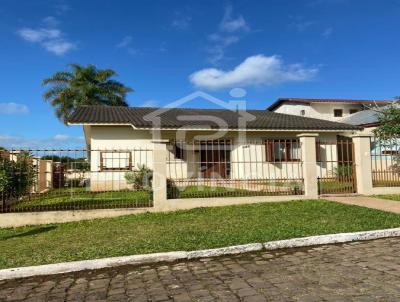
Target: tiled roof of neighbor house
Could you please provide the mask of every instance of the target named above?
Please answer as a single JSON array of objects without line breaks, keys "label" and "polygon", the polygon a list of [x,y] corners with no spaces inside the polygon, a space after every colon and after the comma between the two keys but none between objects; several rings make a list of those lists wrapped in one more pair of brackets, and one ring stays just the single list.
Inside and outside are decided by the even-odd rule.
[{"label": "tiled roof of neighbor house", "polygon": [[375,105],[386,105],[391,103],[393,101],[389,100],[366,100],[358,99],[360,100],[348,99],[334,99],[302,98],[279,98],[279,99],[270,105],[270,106],[266,109],[271,111],[277,108],[282,104],[286,102],[291,103],[311,104],[312,103],[347,103],[354,104]]},{"label": "tiled roof of neighbor house", "polygon": [[[267,130],[271,129],[282,130],[357,130],[361,127],[351,125],[323,120],[298,116],[283,114],[262,110],[233,111],[226,109],[195,109],[173,108],[155,108],[133,107],[93,106],[84,106],[78,108],[69,119],[69,124],[130,124],[137,128],[153,128],[155,119],[148,119],[148,114],[155,114],[160,120],[161,124],[161,128],[170,128],[170,129],[183,127],[194,128],[202,128],[207,127],[218,128],[239,129],[244,127],[239,124],[239,120],[246,119],[245,129],[258,129]],[[208,117],[206,120],[198,120],[199,116],[207,117],[213,116],[220,124],[212,123]]]}]

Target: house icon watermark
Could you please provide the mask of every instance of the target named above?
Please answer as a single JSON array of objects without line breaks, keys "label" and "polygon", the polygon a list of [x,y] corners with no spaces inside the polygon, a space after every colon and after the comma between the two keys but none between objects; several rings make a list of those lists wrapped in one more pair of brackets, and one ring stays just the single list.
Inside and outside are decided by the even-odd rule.
[{"label": "house icon watermark", "polygon": [[[256,117],[247,111],[247,101],[243,98],[246,94],[245,90],[239,88],[231,89],[230,95],[234,98],[227,102],[202,91],[196,91],[190,94],[153,111],[142,118],[152,123],[152,135],[154,140],[158,140],[162,139],[161,131],[169,128],[175,130],[175,140],[186,141],[188,132],[198,131],[193,139],[198,141],[205,140],[216,140],[224,138],[232,128],[232,122],[238,131],[238,141],[245,141],[246,137],[246,129],[249,122],[254,121]],[[219,108],[215,110],[211,109],[209,110],[205,109],[199,110],[194,109],[189,115],[187,110],[175,110],[190,102],[199,99],[206,101]],[[176,121],[176,125],[166,127],[165,120],[172,120]],[[235,113],[234,115],[229,114],[229,122],[225,113]],[[208,130],[206,134],[200,134],[203,130]],[[222,112],[215,113],[220,110],[226,110]]]}]

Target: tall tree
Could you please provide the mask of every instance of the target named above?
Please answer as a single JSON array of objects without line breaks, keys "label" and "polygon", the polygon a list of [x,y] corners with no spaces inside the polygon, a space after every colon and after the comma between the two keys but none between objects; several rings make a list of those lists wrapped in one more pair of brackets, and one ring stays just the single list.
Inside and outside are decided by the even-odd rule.
[{"label": "tall tree", "polygon": [[55,109],[55,113],[58,118],[66,124],[71,113],[78,107],[84,105],[128,106],[126,99],[126,94],[134,90],[111,78],[117,75],[116,72],[110,69],[98,69],[93,65],[82,66],[77,64],[70,64],[71,71],[63,71],[54,73],[51,77],[43,80],[43,85],[52,85],[44,94],[44,99],[52,105]]}]

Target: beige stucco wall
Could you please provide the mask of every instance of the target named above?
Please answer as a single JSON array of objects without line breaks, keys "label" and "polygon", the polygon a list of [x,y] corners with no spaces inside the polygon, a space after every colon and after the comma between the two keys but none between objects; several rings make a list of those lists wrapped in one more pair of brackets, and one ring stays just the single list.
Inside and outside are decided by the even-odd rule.
[{"label": "beige stucco wall", "polygon": [[[350,115],[350,110],[353,109],[361,110],[363,106],[359,104],[339,103],[334,104],[330,103],[317,103],[307,104],[289,103],[285,103],[273,111],[280,113],[295,115],[300,115],[301,110],[305,110],[305,117],[309,117],[328,120],[335,121],[339,121],[341,119]],[[343,117],[334,117],[334,109],[343,109]]]},{"label": "beige stucco wall", "polygon": [[[91,170],[90,181],[92,191],[117,190],[125,190],[128,186],[124,177],[126,172],[108,171],[100,171],[100,153],[105,151],[126,150],[132,153],[132,164],[134,168],[140,165],[145,165],[151,169],[152,167],[152,153],[153,145],[151,141],[151,135],[149,131],[141,130],[135,130],[130,126],[94,126],[90,128],[90,138],[91,152],[90,156]],[[119,158],[116,152],[114,157]]]},{"label": "beige stucco wall", "polygon": [[38,163],[39,167],[38,168],[37,191],[35,192],[39,193],[52,188],[52,184],[53,174],[52,176],[53,170],[53,162],[50,160],[39,160]]},{"label": "beige stucco wall", "polygon": [[[264,139],[293,139],[302,131],[290,132],[251,131],[246,133],[245,138],[242,132],[240,138],[237,131],[226,131],[222,136],[214,131],[200,131],[178,132],[172,131],[162,131],[162,139],[172,140],[181,139],[191,142],[197,140],[212,139],[228,139],[232,140],[231,163],[231,179],[279,179],[284,178],[293,179],[302,178],[302,164],[297,162],[270,163],[265,160],[265,147],[263,143]],[[90,134],[90,144],[92,149],[90,161],[91,165],[91,190],[122,190],[128,188],[124,177],[126,172],[107,171],[100,171],[100,151],[111,150],[130,150],[132,154],[132,163],[134,168],[140,165],[145,165],[152,170],[152,151],[154,147],[151,130],[137,130],[130,126],[93,126],[85,131]],[[184,160],[175,159],[172,146],[168,146],[167,159],[167,177],[174,179],[196,178],[200,176],[199,170],[200,154],[191,150],[187,152]],[[317,176],[324,176],[334,167],[327,165],[317,165]],[[327,141],[336,141],[336,133],[321,133],[319,139]],[[336,153],[330,151],[323,160],[335,159]]]}]

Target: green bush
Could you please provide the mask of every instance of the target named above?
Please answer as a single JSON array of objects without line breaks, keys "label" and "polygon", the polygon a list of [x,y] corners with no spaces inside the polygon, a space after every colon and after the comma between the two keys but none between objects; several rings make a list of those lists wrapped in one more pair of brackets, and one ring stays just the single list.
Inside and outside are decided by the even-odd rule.
[{"label": "green bush", "polygon": [[2,158],[0,161],[0,189],[2,193],[3,198],[8,199],[22,196],[30,191],[36,180],[36,173],[31,154],[25,152],[17,155],[15,160],[11,160],[7,158]]},{"label": "green bush", "polygon": [[344,165],[340,165],[334,169],[335,175],[338,177],[351,177],[353,174],[353,166],[350,164],[342,164]]},{"label": "green bush", "polygon": [[135,189],[144,190],[151,190],[152,188],[153,171],[144,165],[139,165],[137,169],[132,172],[129,172],[125,173],[125,178],[128,184],[133,184],[133,185]]}]

